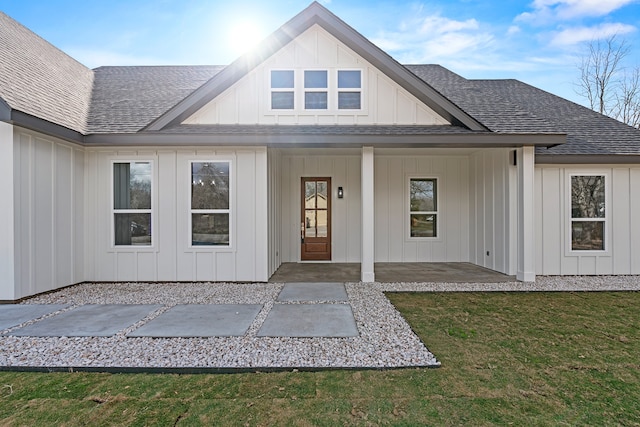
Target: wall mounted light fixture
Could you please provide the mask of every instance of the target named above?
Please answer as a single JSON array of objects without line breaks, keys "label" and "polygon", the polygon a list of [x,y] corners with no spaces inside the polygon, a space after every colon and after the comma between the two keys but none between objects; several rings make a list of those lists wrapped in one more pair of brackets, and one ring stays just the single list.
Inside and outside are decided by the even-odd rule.
[{"label": "wall mounted light fixture", "polygon": [[339,188],[338,186],[338,192],[337,194],[339,199],[342,199],[344,195],[343,189],[344,188],[340,186]]}]

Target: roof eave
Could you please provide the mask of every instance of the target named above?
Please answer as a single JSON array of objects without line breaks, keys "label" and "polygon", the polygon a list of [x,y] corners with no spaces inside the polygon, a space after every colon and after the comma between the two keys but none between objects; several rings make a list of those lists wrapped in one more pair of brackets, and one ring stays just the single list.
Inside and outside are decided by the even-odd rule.
[{"label": "roof eave", "polygon": [[566,134],[504,134],[482,133],[456,134],[424,134],[410,135],[388,134],[382,135],[360,134],[351,135],[331,134],[283,134],[256,133],[248,134],[229,134],[197,133],[193,134],[157,132],[146,132],[134,134],[94,134],[85,136],[85,142],[87,147],[110,146],[198,146],[204,145],[231,146],[307,147],[314,148],[349,148],[366,146],[407,148],[414,147],[449,148],[475,148],[516,147],[531,146],[548,147],[563,144],[566,140]]},{"label": "roof eave", "polygon": [[535,164],[605,164],[640,164],[640,154],[606,154],[602,155],[592,154],[535,154]]},{"label": "roof eave", "polygon": [[[13,125],[37,132],[53,137],[61,139],[78,144],[83,144],[85,136],[81,133],[51,122],[17,110],[10,110],[10,115],[9,120],[2,120],[12,123]],[[3,106],[0,106],[0,117],[2,117]]]}]

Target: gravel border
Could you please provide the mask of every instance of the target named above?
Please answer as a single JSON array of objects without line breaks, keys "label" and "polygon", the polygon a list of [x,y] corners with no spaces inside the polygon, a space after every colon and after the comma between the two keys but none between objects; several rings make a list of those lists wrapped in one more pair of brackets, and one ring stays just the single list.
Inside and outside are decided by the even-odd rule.
[{"label": "gravel border", "polygon": [[[111,337],[26,337],[0,336],[0,366],[15,367],[132,368],[210,368],[214,369],[235,368],[239,369],[310,368],[396,368],[440,365],[380,290],[374,286],[358,283],[345,284],[349,301],[313,301],[317,303],[350,304],[359,332],[359,337],[335,338],[301,338],[257,337],[257,333],[284,284],[182,283],[94,283],[78,285],[29,299],[22,304],[49,304],[63,302],[70,305],[65,311],[84,304],[159,304],[163,306],[135,324]],[[263,309],[259,313],[243,337],[176,338],[125,337],[129,333],[177,304],[186,303],[263,304]]]},{"label": "gravel border", "polygon": [[[0,336],[0,369],[34,368],[69,369],[121,368],[126,371],[132,368],[168,369],[255,370],[332,368],[372,368],[437,367],[441,364],[429,351],[385,296],[384,292],[538,291],[640,291],[640,276],[541,276],[533,283],[514,282],[496,283],[346,283],[348,301],[318,301],[302,303],[331,303],[351,305],[360,336],[345,338],[277,338],[256,336],[283,285],[271,283],[242,284],[230,283],[86,283],[30,298],[20,304],[70,304],[67,308],[42,317],[48,317],[84,304],[159,304],[163,306],[140,321],[110,337],[26,337]],[[264,304],[262,309],[243,337],[185,338],[132,338],[125,335],[176,305],[189,303],[207,304]],[[40,319],[36,319],[17,326],[22,327]],[[5,334],[15,328],[0,331]]]}]

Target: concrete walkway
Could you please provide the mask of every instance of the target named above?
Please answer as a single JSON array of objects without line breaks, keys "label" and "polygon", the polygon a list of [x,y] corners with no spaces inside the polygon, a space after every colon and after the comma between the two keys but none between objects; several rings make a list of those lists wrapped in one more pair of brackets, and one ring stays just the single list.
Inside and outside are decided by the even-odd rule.
[{"label": "concrete walkway", "polygon": [[[345,285],[340,283],[287,283],[283,287],[256,336],[263,337],[347,337],[358,336],[357,326],[348,300]],[[28,337],[108,337],[132,326],[163,307],[156,304],[87,304],[66,310],[67,305],[0,305],[0,329],[8,329],[24,323],[28,324],[5,333],[5,335]],[[129,337],[154,337],[158,338],[189,337],[220,337],[243,336],[264,307],[258,304],[179,304],[172,307],[125,335]]]}]

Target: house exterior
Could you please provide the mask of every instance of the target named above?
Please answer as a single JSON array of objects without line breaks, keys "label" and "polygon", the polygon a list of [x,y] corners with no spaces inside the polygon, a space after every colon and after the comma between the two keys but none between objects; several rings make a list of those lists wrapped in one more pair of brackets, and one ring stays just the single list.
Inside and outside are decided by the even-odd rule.
[{"label": "house exterior", "polygon": [[0,300],[10,301],[83,281],[266,281],[283,262],[360,262],[362,282],[375,282],[375,262],[469,262],[531,282],[538,275],[640,274],[640,165],[640,131],[516,80],[468,80],[438,65],[401,65],[318,3],[314,3],[284,25],[255,50],[227,66],[113,67],[88,69],[0,12],[0,221]]}]

